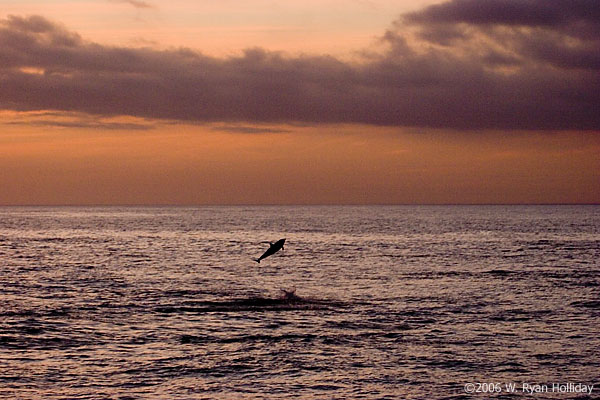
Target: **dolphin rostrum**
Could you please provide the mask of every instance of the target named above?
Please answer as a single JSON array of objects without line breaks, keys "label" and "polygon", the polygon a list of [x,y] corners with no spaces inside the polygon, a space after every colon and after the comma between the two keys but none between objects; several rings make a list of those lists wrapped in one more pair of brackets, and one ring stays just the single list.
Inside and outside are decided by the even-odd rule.
[{"label": "dolphin rostrum", "polygon": [[268,248],[259,258],[253,260],[259,263],[263,259],[274,254],[281,249],[281,250],[285,249],[283,247],[286,239],[284,238],[283,238],[274,243],[270,242],[266,242],[270,244],[269,250]]}]

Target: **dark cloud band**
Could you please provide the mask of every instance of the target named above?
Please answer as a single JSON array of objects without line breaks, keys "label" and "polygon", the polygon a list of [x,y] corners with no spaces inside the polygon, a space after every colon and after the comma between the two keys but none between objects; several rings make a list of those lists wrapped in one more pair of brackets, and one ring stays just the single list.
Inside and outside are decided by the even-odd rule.
[{"label": "dark cloud band", "polygon": [[[298,123],[357,123],[377,125],[470,129],[600,130],[600,52],[596,3],[583,1],[576,3],[589,8],[587,14],[581,9],[570,17],[535,16],[510,18],[518,2],[477,0],[483,10],[507,9],[499,16],[485,18],[486,12],[473,15],[473,1],[451,1],[404,16],[384,35],[387,51],[355,62],[345,62],[329,56],[309,56],[293,57],[254,48],[237,57],[219,58],[184,49],[163,51],[147,48],[111,47],[85,41],[79,35],[41,17],[11,17],[0,22],[0,108],[14,110],[52,110],[73,111],[105,116],[121,115],[195,122]],[[523,1],[534,10],[546,3],[572,4],[571,2]]]}]

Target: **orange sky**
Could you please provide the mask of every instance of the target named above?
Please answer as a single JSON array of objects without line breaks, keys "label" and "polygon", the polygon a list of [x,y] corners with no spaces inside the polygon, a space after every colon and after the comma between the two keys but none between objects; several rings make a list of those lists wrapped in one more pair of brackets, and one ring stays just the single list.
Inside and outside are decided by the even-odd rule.
[{"label": "orange sky", "polygon": [[[279,204],[600,203],[600,134],[595,117],[584,108],[571,106],[561,96],[542,102],[509,92],[521,87],[521,75],[542,88],[562,70],[541,58],[507,67],[483,63],[480,48],[465,40],[450,47],[437,41],[418,45],[419,53],[403,49],[404,40],[392,34],[384,44],[381,39],[401,14],[434,2],[416,1],[396,9],[391,1],[329,2],[304,2],[293,7],[286,2],[259,3],[228,1],[204,8],[175,0],[168,6],[147,1],[148,7],[134,7],[126,1],[2,2],[8,15],[40,14],[44,20],[11,20],[6,27],[22,33],[24,24],[30,38],[43,28],[57,35],[35,42],[49,51],[28,50],[24,60],[0,56],[0,75],[8,94],[0,95],[0,205],[67,204]],[[197,78],[198,69],[165,93],[171,100],[164,102],[165,112],[145,95],[170,85],[153,78],[138,82],[134,64],[124,64],[100,72],[88,62],[43,59],[68,31],[86,41],[68,47],[83,57],[96,50],[95,60],[145,46],[150,50],[131,55],[155,62],[158,78],[164,69],[162,58],[171,59],[184,76],[188,56],[162,52],[179,44],[209,57],[188,59],[209,69],[216,63],[224,65]],[[597,86],[597,80],[581,65],[564,71],[568,83]],[[88,88],[88,75],[111,80],[111,69],[132,71],[98,89]],[[284,59],[240,55],[243,48],[285,51]],[[204,82],[211,79],[221,83],[190,94],[185,82]],[[434,90],[424,73],[443,64],[432,76],[448,82]],[[434,11],[415,16],[416,24],[438,24]],[[139,98],[113,97],[123,84],[132,85],[124,97],[141,87]],[[450,61],[465,67],[473,66],[472,78],[462,80]],[[239,92],[218,92],[233,77],[243,83]],[[497,98],[473,89],[473,78],[486,91],[489,71],[494,72],[489,84]],[[409,76],[417,84],[399,93],[389,91]],[[501,56],[521,57],[514,50],[495,48]],[[597,97],[578,92],[593,109]],[[449,26],[445,23],[427,32],[431,37]],[[100,18],[99,12],[120,14],[119,18]],[[203,97],[206,91],[214,92],[215,104]],[[274,91],[264,86],[281,76]],[[115,91],[99,93],[115,81]],[[268,93],[282,97],[271,105]],[[373,51],[387,51],[383,56],[364,55]],[[155,74],[146,61],[138,66]],[[191,103],[188,99],[196,99],[207,111]],[[271,73],[265,82],[256,75]],[[46,20],[63,28],[46,27]],[[553,111],[564,107],[564,117]],[[401,68],[404,73],[388,78]],[[385,78],[397,83],[378,83]],[[273,35],[274,28],[286,31]],[[570,90],[567,86],[550,90]]]},{"label": "orange sky", "polygon": [[289,128],[283,133],[227,133],[196,126],[177,125],[146,131],[113,130],[101,132],[83,129],[12,127],[4,131],[0,146],[0,180],[3,204],[270,204],[511,203],[551,203],[596,202],[600,194],[600,140],[596,134],[583,135],[572,132],[498,135],[488,134],[475,139],[469,134],[449,136],[443,132],[415,132],[365,126],[332,126]]},{"label": "orange sky", "polygon": [[171,0],[167,2],[149,0],[137,2],[148,7],[135,7],[131,1],[123,0],[0,0],[0,15],[40,15],[63,24],[90,40],[101,43],[128,46],[188,47],[213,55],[225,55],[239,52],[247,48],[256,47],[300,53],[305,52],[333,53],[346,56],[372,44],[393,19],[403,12],[428,4],[436,3],[436,0],[321,0],[290,1],[286,0],[227,0],[203,2],[184,0]]}]

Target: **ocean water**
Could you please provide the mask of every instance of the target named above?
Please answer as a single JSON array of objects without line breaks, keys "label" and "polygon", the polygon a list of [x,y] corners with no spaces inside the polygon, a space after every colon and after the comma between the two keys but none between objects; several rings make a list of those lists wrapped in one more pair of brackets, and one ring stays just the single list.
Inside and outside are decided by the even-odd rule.
[{"label": "ocean water", "polygon": [[[254,207],[145,208],[141,207],[0,207],[0,399],[319,399],[600,398],[600,206],[448,206]],[[268,245],[260,242],[287,238],[285,250],[257,264],[251,259],[260,256]],[[552,384],[596,385],[592,395],[552,389]],[[530,394],[525,385],[540,385],[543,393]]]}]

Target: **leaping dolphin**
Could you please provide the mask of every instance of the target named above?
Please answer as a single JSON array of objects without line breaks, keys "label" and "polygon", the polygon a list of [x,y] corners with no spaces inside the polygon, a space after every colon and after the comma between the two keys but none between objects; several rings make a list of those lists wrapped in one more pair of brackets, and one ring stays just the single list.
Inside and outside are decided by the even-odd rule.
[{"label": "leaping dolphin", "polygon": [[284,238],[283,238],[274,243],[270,242],[266,242],[270,244],[269,250],[268,248],[258,259],[252,259],[258,263],[263,259],[274,254],[281,249],[281,250],[285,249],[283,247],[286,239]]}]

